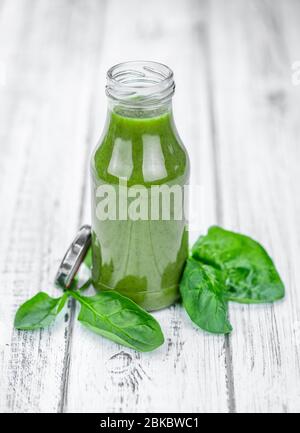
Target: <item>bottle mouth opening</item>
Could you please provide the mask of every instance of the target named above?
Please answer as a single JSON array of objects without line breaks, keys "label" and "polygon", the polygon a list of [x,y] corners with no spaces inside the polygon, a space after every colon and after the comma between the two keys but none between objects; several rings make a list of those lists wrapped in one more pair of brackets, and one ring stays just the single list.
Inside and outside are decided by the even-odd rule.
[{"label": "bottle mouth opening", "polygon": [[108,70],[107,77],[106,93],[109,98],[131,107],[154,106],[166,102],[171,99],[174,93],[175,87],[172,70],[165,65],[157,62],[149,61],[130,61],[115,65]]}]

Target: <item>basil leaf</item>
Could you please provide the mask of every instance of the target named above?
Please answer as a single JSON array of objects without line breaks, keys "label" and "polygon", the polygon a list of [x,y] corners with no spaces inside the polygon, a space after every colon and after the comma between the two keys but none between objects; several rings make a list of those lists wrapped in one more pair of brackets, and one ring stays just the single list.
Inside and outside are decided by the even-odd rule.
[{"label": "basil leaf", "polygon": [[187,260],[186,266],[180,284],[180,290],[184,307],[193,322],[206,331],[214,333],[229,333],[232,329],[227,317],[228,311],[228,305],[223,295],[224,285],[220,271],[210,266],[202,264],[192,258]]},{"label": "basil leaf", "polygon": [[207,235],[199,238],[192,250],[192,255],[194,258],[221,270],[226,287],[226,296],[228,300],[243,303],[254,303],[271,302],[280,299],[284,296],[284,286],[276,269],[273,262],[263,247],[257,242],[247,236],[225,230],[219,227],[213,226],[209,230]]},{"label": "basil leaf", "polygon": [[65,294],[59,298],[53,298],[43,292],[38,292],[34,297],[30,299],[20,306],[16,313],[14,324],[15,328],[22,330],[31,330],[48,327],[54,320],[65,304],[67,298],[67,294]]},{"label": "basil leaf", "polygon": [[81,308],[78,319],[83,325],[94,332],[118,343],[124,345],[142,352],[152,351],[158,347],[165,341],[159,324],[154,318],[131,300],[121,295],[115,291],[103,291],[92,297],[86,297],[81,295],[77,292],[70,291],[67,293],[80,302]]}]

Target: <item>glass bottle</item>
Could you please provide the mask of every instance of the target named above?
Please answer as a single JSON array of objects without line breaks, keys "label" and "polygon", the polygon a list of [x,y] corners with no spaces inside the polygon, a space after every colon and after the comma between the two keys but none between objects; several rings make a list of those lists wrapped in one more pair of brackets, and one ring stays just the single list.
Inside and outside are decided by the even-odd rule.
[{"label": "glass bottle", "polygon": [[175,302],[179,296],[178,285],[188,253],[188,234],[185,208],[186,198],[186,187],[189,175],[189,162],[187,153],[178,135],[174,122],[172,111],[172,98],[175,88],[172,71],[165,65],[154,62],[135,61],[123,63],[112,67],[107,74],[106,92],[108,99],[108,114],[103,134],[91,158],[92,198],[92,255],[93,259],[92,276],[95,288],[101,290],[115,290],[128,297],[149,311],[163,308]]}]

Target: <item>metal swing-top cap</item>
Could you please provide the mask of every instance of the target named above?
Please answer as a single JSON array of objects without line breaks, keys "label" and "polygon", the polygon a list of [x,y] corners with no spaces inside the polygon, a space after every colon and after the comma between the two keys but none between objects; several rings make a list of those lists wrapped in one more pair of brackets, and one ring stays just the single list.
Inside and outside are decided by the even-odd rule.
[{"label": "metal swing-top cap", "polygon": [[79,230],[75,238],[68,249],[60,265],[57,273],[55,279],[55,284],[63,288],[68,288],[71,284],[81,264],[82,263],[91,244],[91,227],[88,225],[83,225]]}]

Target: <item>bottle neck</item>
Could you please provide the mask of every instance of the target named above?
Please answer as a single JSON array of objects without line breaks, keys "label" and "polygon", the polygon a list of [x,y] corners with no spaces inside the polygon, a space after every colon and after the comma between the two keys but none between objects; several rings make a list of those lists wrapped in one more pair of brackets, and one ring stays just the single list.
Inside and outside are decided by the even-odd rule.
[{"label": "bottle neck", "polygon": [[156,62],[135,61],[120,64],[112,67],[107,74],[107,78],[106,93],[108,97],[110,111],[124,117],[140,119],[158,117],[172,112],[172,98],[175,88],[175,84],[173,78],[173,72],[166,66]]},{"label": "bottle neck", "polygon": [[146,106],[132,107],[127,105],[122,104],[120,101],[116,101],[108,98],[108,119],[114,114],[120,117],[139,120],[155,118],[166,116],[172,117],[173,113],[172,100],[168,100],[168,101],[162,104],[158,104],[155,106],[148,107]]}]

